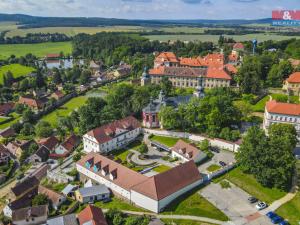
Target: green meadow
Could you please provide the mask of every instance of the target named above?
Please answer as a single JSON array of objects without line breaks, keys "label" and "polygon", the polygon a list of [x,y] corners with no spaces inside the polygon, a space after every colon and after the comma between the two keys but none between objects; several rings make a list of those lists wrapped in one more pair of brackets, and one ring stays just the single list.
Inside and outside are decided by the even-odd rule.
[{"label": "green meadow", "polygon": [[24,76],[25,76],[34,71],[35,71],[35,69],[31,67],[24,66],[19,64],[9,64],[11,65],[7,65],[0,67],[0,81],[1,85],[3,82],[3,78],[4,74],[5,74],[9,71],[11,71],[14,77],[14,78],[18,78]]}]

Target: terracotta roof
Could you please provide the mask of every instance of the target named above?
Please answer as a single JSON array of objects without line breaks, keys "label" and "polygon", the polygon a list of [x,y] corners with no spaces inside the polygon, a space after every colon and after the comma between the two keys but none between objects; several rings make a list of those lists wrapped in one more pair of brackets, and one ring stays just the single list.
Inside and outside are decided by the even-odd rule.
[{"label": "terracotta roof", "polygon": [[71,151],[80,143],[80,137],[73,134],[74,135],[72,135],[65,140],[61,145],[68,151],[70,152]]},{"label": "terracotta roof", "polygon": [[233,49],[242,49],[240,50],[244,49],[244,45],[241,43],[236,43],[233,45]]},{"label": "terracotta roof", "polygon": [[190,144],[185,142],[182,140],[178,140],[176,144],[171,148],[171,150],[176,152],[184,157],[189,160],[192,159],[194,159],[199,153],[200,155],[200,150],[196,147]]},{"label": "terracotta roof", "polygon": [[300,83],[300,72],[296,72],[292,74],[289,76],[290,77],[286,79],[287,82],[292,83]]},{"label": "terracotta roof", "polygon": [[273,113],[280,114],[289,115],[300,116],[300,104],[296,104],[286,103],[276,102],[276,100],[271,100],[266,103],[266,108],[269,113]]},{"label": "terracotta roof", "polygon": [[52,190],[41,185],[39,185],[38,190],[38,192],[47,196],[49,200],[51,200],[52,203],[56,205],[57,205],[61,202],[59,201],[64,198],[64,196]]},{"label": "terracotta roof", "polygon": [[25,97],[20,97],[18,102],[21,104],[25,104],[29,106],[30,107],[37,108],[39,109],[43,107],[44,106],[44,102],[40,100],[35,99],[30,97],[27,97],[23,96]]},{"label": "terracotta roof", "polygon": [[53,92],[51,96],[57,99],[60,99],[64,97],[65,96],[63,92],[58,90],[54,92],[54,94]]},{"label": "terracotta roof", "polygon": [[236,62],[238,60],[238,56],[235,54],[230,54],[228,57],[229,61],[234,62]]},{"label": "terracotta roof", "polygon": [[0,115],[4,115],[8,113],[14,108],[15,104],[12,102],[8,102],[10,103],[5,103],[0,105]]},{"label": "terracotta roof", "polygon": [[[129,191],[131,187],[148,179],[147,177],[122,165],[103,156],[99,154],[95,153],[89,153],[89,154],[85,156],[80,160],[76,163],[79,165],[87,169],[88,169],[86,166],[86,162],[89,162],[90,167],[90,171],[97,174],[99,176],[103,177],[108,180],[109,180],[109,173],[112,171],[116,171],[116,176],[114,180],[110,181],[123,188]],[[98,168],[105,168],[106,166],[108,174],[105,176],[102,175],[101,171],[95,172],[93,169],[94,165],[98,166]]]},{"label": "terracotta roof", "polygon": [[179,62],[176,56],[173,52],[163,52],[159,54],[155,59],[156,62],[163,62],[167,61],[168,62],[172,62],[176,63]]},{"label": "terracotta roof", "polygon": [[138,128],[141,127],[140,123],[137,119],[132,116],[130,116],[123,119],[115,121],[111,123],[92,130],[87,133],[87,135],[94,137],[98,142],[100,144],[105,143],[113,139],[115,134],[116,130],[119,129],[130,131]]},{"label": "terracotta roof", "polygon": [[197,58],[180,58],[180,65],[185,66],[198,67],[203,66],[203,65],[200,58],[199,57]]},{"label": "terracotta roof", "polygon": [[104,215],[101,209],[101,208],[96,207],[91,205],[88,205],[85,209],[78,214],[78,216],[79,224],[82,225],[89,222],[93,225],[107,225]]},{"label": "terracotta roof", "polygon": [[157,67],[159,68],[149,70],[149,75],[160,75],[171,76],[188,77],[205,77],[207,72],[207,69],[205,68],[199,68],[181,67]]},{"label": "terracotta roof", "polygon": [[60,58],[60,54],[52,53],[48,54],[45,56],[48,58]]},{"label": "terracotta roof", "polygon": [[143,182],[133,187],[132,190],[133,190],[147,196],[152,199],[157,200],[161,200],[170,195],[180,190],[185,187],[198,181],[202,179],[202,178],[197,167],[193,161],[189,161],[185,163],[175,167],[165,172],[161,173],[149,178]]},{"label": "terracotta roof", "polygon": [[20,183],[17,184],[13,187],[11,189],[15,196],[19,196],[23,194],[24,193],[28,192],[28,191],[33,189],[33,188],[38,186],[39,185],[39,181],[35,176],[27,178],[25,180]]},{"label": "terracotta roof", "polygon": [[230,80],[232,79],[230,75],[221,67],[209,67],[207,72],[207,76],[205,77],[209,78],[220,79]]},{"label": "terracotta roof", "polygon": [[225,69],[229,72],[233,74],[236,74],[238,71],[236,67],[234,65],[230,64],[226,64],[225,67]]},{"label": "terracotta roof", "polygon": [[[47,219],[48,211],[48,206],[46,205],[42,205],[40,206],[36,206],[20,209],[13,211],[12,215],[12,219],[13,223],[18,221],[22,221],[27,219],[31,220],[32,218],[45,217],[45,219]],[[45,220],[44,222],[46,222]]]},{"label": "terracotta roof", "polygon": [[59,140],[54,136],[50,136],[50,137],[43,139],[42,138],[39,142],[39,144],[44,146],[50,150],[50,151],[54,150],[57,145],[59,144]]}]

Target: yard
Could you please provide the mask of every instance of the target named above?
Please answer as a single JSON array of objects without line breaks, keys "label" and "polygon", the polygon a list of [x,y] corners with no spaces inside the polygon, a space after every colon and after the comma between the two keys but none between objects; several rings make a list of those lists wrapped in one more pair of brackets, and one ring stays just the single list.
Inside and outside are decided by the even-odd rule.
[{"label": "yard", "polygon": [[4,123],[0,125],[0,130],[4,129],[10,126],[15,123],[16,123],[21,119],[21,115],[20,115],[16,113],[12,113],[9,115],[15,119],[11,120],[10,120],[6,123]]},{"label": "yard", "polygon": [[42,118],[42,120],[49,122],[53,127],[56,127],[57,125],[57,121],[59,117],[63,117],[67,116],[74,110],[85,104],[86,100],[87,102],[87,97],[85,96],[80,96],[75,98],[74,98],[69,101],[65,104],[60,107]]},{"label": "yard", "polygon": [[171,168],[170,167],[163,165],[159,165],[159,166],[154,168],[153,171],[160,173],[167,171]]},{"label": "yard", "polygon": [[150,140],[158,142],[169,147],[173,147],[179,139],[179,138],[170,137],[162,136],[153,135],[150,139]]},{"label": "yard", "polygon": [[242,172],[239,168],[235,168],[228,173],[214,180],[214,182],[218,182],[224,179],[226,179],[250,194],[251,195],[259,199],[259,200],[267,202],[269,204],[278,199],[282,198],[287,193],[285,192],[277,189],[273,189],[269,188],[263,186],[257,182],[253,175],[246,174]]},{"label": "yard", "polygon": [[296,196],[290,201],[287,203],[283,205],[278,209],[276,211],[277,214],[281,216],[285,219],[288,220],[291,225],[299,225],[300,221],[300,192],[298,192]]},{"label": "yard", "polygon": [[210,172],[214,172],[222,168],[221,167],[221,166],[214,164],[213,164],[209,166],[205,169]]},{"label": "yard", "polygon": [[72,47],[71,42],[45,42],[47,43],[29,44],[6,44],[0,45],[0,59],[3,58],[7,58],[13,55],[18,56],[16,57],[24,56],[29,53],[31,53],[36,56],[41,58],[48,54],[54,53],[58,53],[62,52],[66,55],[67,54],[71,54],[72,50]]},{"label": "yard", "polygon": [[[24,76],[24,77],[35,70],[34,68],[25,66],[18,64],[9,64],[11,65],[7,65],[0,67],[0,83],[3,84],[3,77],[8,71],[12,72],[13,76],[15,79],[20,77]],[[0,54],[2,54],[1,49],[1,44],[0,47]]]},{"label": "yard", "polygon": [[228,217],[215,207],[198,193],[199,189],[194,189],[194,190],[187,193],[181,196],[168,206],[163,214],[185,215],[188,215],[205,217],[219,220],[226,221],[228,220]]}]

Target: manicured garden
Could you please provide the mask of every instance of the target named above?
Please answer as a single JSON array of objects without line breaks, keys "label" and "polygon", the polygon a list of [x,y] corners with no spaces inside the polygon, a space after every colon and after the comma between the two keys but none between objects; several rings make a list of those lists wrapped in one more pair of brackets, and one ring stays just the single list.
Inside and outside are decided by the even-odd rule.
[{"label": "manicured garden", "polygon": [[279,190],[279,189],[263,187],[262,185],[257,182],[253,175],[243,173],[239,168],[235,168],[226,174],[214,180],[214,182],[218,182],[224,179],[228,180],[234,184],[247,192],[251,195],[257,198],[262,201],[264,201],[269,204],[285,196],[286,192]]},{"label": "manicured garden", "polygon": [[159,165],[159,166],[154,168],[153,171],[160,173],[164,172],[170,169],[171,168],[165,165]]},{"label": "manicured garden", "polygon": [[209,166],[205,169],[210,172],[214,172],[220,169],[221,167],[221,166],[214,164],[213,164]]},{"label": "manicured garden", "polygon": [[[24,77],[35,70],[34,68],[25,66],[18,64],[9,64],[11,65],[7,65],[0,67],[0,83],[3,84],[3,77],[9,70],[12,73],[14,78],[16,79],[20,77]],[[1,48],[1,45],[0,47]],[[1,50],[0,51],[1,53]]]},{"label": "manicured garden", "polygon": [[276,211],[276,213],[284,218],[284,219],[288,220],[291,225],[299,225],[300,221],[300,192],[298,192],[294,198],[290,201],[283,205],[279,208]]},{"label": "manicured garden", "polygon": [[215,219],[223,221],[227,221],[228,217],[215,207],[208,201],[199,194],[199,189],[194,189],[194,190],[187,193],[181,196],[168,206],[163,214],[185,215],[199,216],[204,217]]},{"label": "manicured garden", "polygon": [[168,137],[164,136],[153,135],[150,139],[150,140],[158,142],[169,147],[173,147],[179,139],[179,138],[172,137]]},{"label": "manicured garden", "polygon": [[42,118],[42,120],[49,122],[52,126],[56,127],[57,125],[57,121],[59,117],[64,117],[69,115],[73,110],[77,109],[81,106],[84,105],[87,100],[87,97],[85,96],[79,96],[72,99],[60,107]]}]

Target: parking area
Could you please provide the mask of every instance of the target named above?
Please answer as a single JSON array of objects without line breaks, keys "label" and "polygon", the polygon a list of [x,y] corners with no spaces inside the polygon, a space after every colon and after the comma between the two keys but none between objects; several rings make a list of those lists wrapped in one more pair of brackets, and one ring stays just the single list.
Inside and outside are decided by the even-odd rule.
[{"label": "parking area", "polygon": [[267,225],[271,224],[267,217],[260,214],[255,207],[255,204],[250,204],[247,200],[249,196],[246,192],[232,184],[230,188],[222,188],[220,184],[212,183],[206,187],[201,191],[201,195],[209,201],[215,206],[228,216],[233,223],[237,225],[244,224],[262,224]]}]

